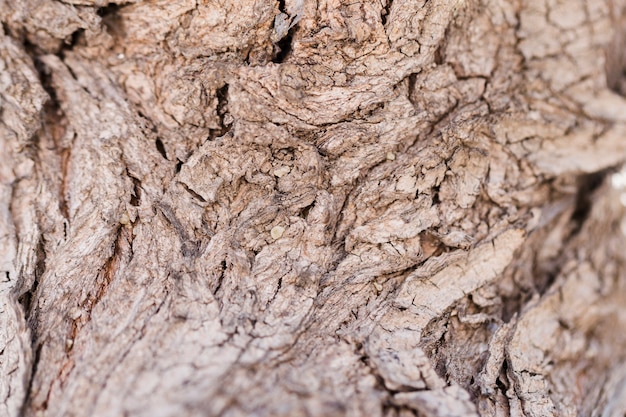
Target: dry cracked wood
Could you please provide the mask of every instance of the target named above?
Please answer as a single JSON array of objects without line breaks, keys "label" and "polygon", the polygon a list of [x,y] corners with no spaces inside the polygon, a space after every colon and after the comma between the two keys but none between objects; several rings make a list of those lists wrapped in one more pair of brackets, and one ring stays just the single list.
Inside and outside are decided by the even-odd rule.
[{"label": "dry cracked wood", "polygon": [[620,225],[625,215],[614,173],[626,157],[625,18],[624,0],[357,0],[212,1],[0,0],[0,273],[0,416],[203,416],[207,415],[528,416],[623,415],[626,411],[626,239]]}]

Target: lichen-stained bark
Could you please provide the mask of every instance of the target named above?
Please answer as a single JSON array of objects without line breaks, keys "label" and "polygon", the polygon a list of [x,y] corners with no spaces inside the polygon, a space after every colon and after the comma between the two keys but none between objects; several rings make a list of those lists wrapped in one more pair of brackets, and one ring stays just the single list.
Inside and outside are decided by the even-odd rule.
[{"label": "lichen-stained bark", "polygon": [[0,0],[0,143],[0,416],[204,416],[208,415],[527,416],[622,415],[626,412],[626,240],[619,226],[625,212],[610,178],[626,158],[625,25],[623,0],[369,0],[199,1]]}]

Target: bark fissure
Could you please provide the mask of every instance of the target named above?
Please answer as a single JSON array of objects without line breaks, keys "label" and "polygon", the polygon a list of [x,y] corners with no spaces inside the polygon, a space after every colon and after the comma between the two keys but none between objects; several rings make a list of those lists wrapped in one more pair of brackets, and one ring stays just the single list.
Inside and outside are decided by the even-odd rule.
[{"label": "bark fissure", "polygon": [[30,319],[32,311],[32,302],[36,295],[40,280],[46,269],[46,254],[44,242],[44,236],[40,234],[36,249],[36,259],[34,271],[33,270],[34,275],[30,287],[23,289],[18,298],[18,301],[22,306],[26,320],[29,324],[33,324]]},{"label": "bark fissure", "polygon": [[39,365],[40,358],[40,354],[42,347],[42,345],[36,343],[34,339],[34,333],[33,336],[33,347],[37,348],[33,349],[35,353],[30,366],[27,383],[26,383],[28,388],[26,391],[26,395],[23,399],[20,409],[20,414],[25,415],[29,405],[30,395],[33,384],[34,379]]}]

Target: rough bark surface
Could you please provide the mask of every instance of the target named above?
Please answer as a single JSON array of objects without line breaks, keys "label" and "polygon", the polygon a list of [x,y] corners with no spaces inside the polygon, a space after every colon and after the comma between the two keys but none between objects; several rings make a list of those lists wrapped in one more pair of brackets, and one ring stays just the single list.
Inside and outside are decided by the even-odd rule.
[{"label": "rough bark surface", "polygon": [[0,358],[0,416],[414,416],[623,416],[626,411],[626,261],[619,177],[613,173],[626,157],[625,21],[623,0],[281,0],[153,0],[0,0]]}]

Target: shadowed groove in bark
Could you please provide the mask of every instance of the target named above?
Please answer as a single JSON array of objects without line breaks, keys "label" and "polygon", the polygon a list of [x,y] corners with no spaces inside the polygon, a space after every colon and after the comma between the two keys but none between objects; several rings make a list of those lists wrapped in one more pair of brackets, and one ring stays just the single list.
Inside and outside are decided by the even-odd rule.
[{"label": "shadowed groove in bark", "polygon": [[194,191],[185,184],[182,184],[182,185],[185,190],[186,191],[196,199],[201,202],[206,204],[206,200],[199,194]]},{"label": "shadowed groove in bark", "polygon": [[385,0],[385,5],[382,9],[380,14],[381,18],[381,22],[383,26],[385,26],[387,22],[387,20],[391,12],[392,4],[393,4],[393,0]]},{"label": "shadowed groove in bark", "polygon": [[32,302],[38,287],[40,279],[46,268],[46,253],[44,247],[43,236],[40,236],[36,251],[37,257],[36,266],[34,271],[35,275],[31,287],[25,290],[18,298],[18,302],[22,305],[27,322],[31,323],[30,317],[32,312]]},{"label": "shadowed groove in bark", "polygon": [[140,201],[142,196],[142,185],[141,180],[131,175],[127,168],[126,173],[131,180],[133,184],[133,188],[132,193],[130,197],[130,204],[136,207],[140,205]]},{"label": "shadowed groove in bark", "polygon": [[168,160],[167,154],[163,143],[161,139],[157,137],[157,138],[155,141],[155,145],[157,149],[164,159]]},{"label": "shadowed groove in bark", "polygon": [[556,254],[548,259],[536,260],[533,268],[535,276],[535,289],[540,294],[544,294],[553,284],[556,278],[563,272],[562,268],[565,263],[565,258],[568,256],[566,248],[569,243],[574,239],[578,238],[582,228],[587,220],[593,205],[598,190],[603,186],[607,186],[607,179],[611,173],[616,171],[616,167],[610,167],[600,171],[588,174],[579,175],[576,180],[577,187],[575,197],[575,204],[569,222],[569,229],[563,238],[562,249]]},{"label": "shadowed groove in bark", "polygon": [[598,190],[598,188],[606,182],[607,177],[618,170],[614,167],[610,167],[601,171],[579,176],[577,181],[578,183],[578,188],[576,194],[576,201],[575,208],[572,214],[573,229],[571,233],[573,234],[577,234],[586,220],[590,212],[594,199],[594,192]]},{"label": "shadowed groove in bark", "polygon": [[[110,285],[115,278],[118,269],[122,261],[121,257],[125,255],[132,259],[132,250],[128,250],[132,245],[132,233],[122,225],[117,229],[115,241],[113,243],[113,251],[110,258],[106,261],[102,269],[98,275],[99,279],[98,286],[94,294],[90,294],[85,311],[89,317],[95,306],[101,301]],[[76,338],[76,333],[80,330],[75,321],[71,337]]]},{"label": "shadowed groove in bark", "polygon": [[108,17],[109,16],[114,16],[119,10],[121,6],[118,4],[112,2],[107,5],[108,6],[98,8],[96,13],[104,19]]},{"label": "shadowed groove in bark", "polygon": [[98,8],[97,13],[102,19],[102,23],[109,33],[118,33],[123,31],[124,29],[121,23],[118,15],[119,11],[124,7],[120,5],[115,3],[109,3],[107,6]]},{"label": "shadowed groove in bark", "polygon": [[220,137],[226,134],[231,131],[232,125],[232,119],[226,124],[225,117],[228,112],[228,98],[229,84],[226,83],[216,91],[216,95],[218,102],[216,109],[219,118],[219,122],[221,127],[219,130],[210,130],[210,140]]},{"label": "shadowed groove in bark", "polygon": [[74,32],[73,32],[69,41],[63,49],[70,50],[74,49],[74,47],[78,46],[80,42],[83,42],[82,38],[84,35],[84,29],[80,29]]},{"label": "shadowed groove in bark", "polygon": [[[290,54],[292,46],[294,32],[297,28],[297,22],[289,28],[287,32],[282,39],[278,40],[274,46],[272,62],[280,64],[284,62]],[[286,15],[285,0],[279,0],[279,11],[285,15]],[[294,16],[291,16],[291,20],[295,18]]]},{"label": "shadowed groove in bark", "polygon": [[622,12],[613,17],[613,23],[615,27],[615,33],[611,42],[606,51],[606,58],[605,67],[607,78],[607,84],[610,89],[616,93],[626,97],[626,16]]},{"label": "shadowed groove in bark", "polygon": [[35,347],[34,352],[35,352],[34,356],[30,365],[29,376],[27,383],[27,388],[26,395],[20,408],[20,415],[26,415],[27,407],[28,407],[34,379],[40,362],[41,350],[44,345],[37,343],[35,340],[34,331],[33,334],[32,346]]},{"label": "shadowed groove in bark", "polygon": [[276,43],[275,47],[274,56],[271,62],[278,63],[283,63],[288,57],[291,51],[292,46],[291,46],[293,39],[293,31],[296,30],[296,26],[293,26],[288,32],[286,36],[282,38],[279,42]]}]

